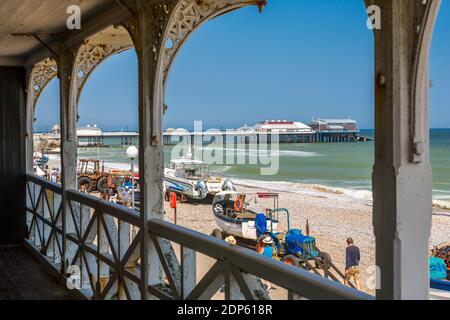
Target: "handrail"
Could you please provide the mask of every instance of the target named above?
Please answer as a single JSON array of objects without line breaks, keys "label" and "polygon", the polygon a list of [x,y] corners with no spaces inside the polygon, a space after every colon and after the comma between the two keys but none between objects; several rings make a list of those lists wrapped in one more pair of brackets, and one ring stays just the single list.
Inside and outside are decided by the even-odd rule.
[{"label": "handrail", "polygon": [[227,260],[241,270],[271,282],[291,291],[295,292],[302,296],[310,299],[333,300],[374,300],[373,296],[344,286],[340,284],[292,266],[287,265],[277,261],[265,258],[257,253],[245,248],[230,245],[225,242],[183,227],[177,226],[167,222],[157,219],[153,219],[148,222],[148,226],[149,232],[160,237],[174,242],[218,260]]},{"label": "handrail", "polygon": [[[53,269],[57,271],[61,277],[65,277],[75,271],[78,275],[76,289],[89,299],[108,299],[114,297],[122,299],[142,299],[145,285],[139,260],[143,255],[143,248],[141,244],[144,237],[144,221],[137,212],[90,195],[73,190],[62,191],[62,187],[32,175],[26,175],[27,183],[27,198],[28,236],[25,243],[33,252],[43,256]],[[60,195],[56,200],[55,194]]]},{"label": "handrail", "polygon": [[[241,271],[271,282],[299,296],[311,299],[342,300],[371,300],[375,297],[353,289],[298,268],[267,258],[255,252],[242,247],[229,245],[225,242],[186,228],[157,219],[153,219],[147,222],[147,227],[151,237],[158,237],[164,239],[223,262],[227,263]],[[78,203],[132,225],[142,227],[143,222],[139,214],[127,208],[102,200],[91,195],[81,193],[75,190],[67,190],[64,194],[66,201]],[[120,259],[120,255],[115,257],[109,257],[105,254],[99,254],[96,249],[88,250],[89,254],[97,255],[98,260],[107,264],[112,268],[119,267],[118,263],[125,263],[133,250],[138,246],[138,242],[134,242],[124,256],[124,262],[114,262],[113,259]],[[26,175],[26,181],[39,185],[45,190],[49,190],[58,194],[63,194],[61,186],[31,175]],[[133,278],[133,272],[123,269],[124,274],[137,283],[142,280]],[[78,245],[82,245],[77,238],[68,234],[67,239]],[[107,235],[109,243],[112,235]],[[57,227],[49,223],[50,227]],[[101,293],[96,297],[103,297]],[[61,252],[62,257],[66,252]],[[30,212],[36,215],[38,212]],[[56,217],[49,217],[54,219],[56,222]],[[83,244],[89,249],[87,244]]]},{"label": "handrail", "polygon": [[57,194],[62,195],[62,189],[61,185],[54,183],[37,176],[30,174],[26,173],[26,180],[41,186],[41,187]]},{"label": "handrail", "polygon": [[137,212],[122,206],[103,200],[91,195],[79,192],[75,190],[67,190],[65,194],[68,200],[77,202],[84,205],[100,210],[102,212],[107,212],[111,216],[120,220],[137,226],[142,224],[142,219]]},{"label": "handrail", "polygon": [[[65,194],[66,194],[68,200],[74,201],[93,208],[97,208],[103,211],[116,218],[133,225],[141,225],[141,219],[139,214],[130,209],[98,198],[88,194],[82,193],[72,189],[73,190],[67,190]],[[61,185],[54,183],[37,176],[30,174],[26,174],[26,180],[42,187],[45,189],[60,195],[63,193]]]}]

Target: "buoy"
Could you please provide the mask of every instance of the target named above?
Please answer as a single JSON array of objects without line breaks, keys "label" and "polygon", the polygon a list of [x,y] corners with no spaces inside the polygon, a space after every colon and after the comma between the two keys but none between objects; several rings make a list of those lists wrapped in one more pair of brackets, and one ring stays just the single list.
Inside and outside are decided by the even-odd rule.
[{"label": "buoy", "polygon": [[171,192],[170,195],[170,205],[172,209],[176,209],[177,207],[177,196],[175,192]]},{"label": "buoy", "polygon": [[240,212],[243,210],[244,202],[243,204],[243,200],[240,196],[234,203],[234,211],[239,212]]}]

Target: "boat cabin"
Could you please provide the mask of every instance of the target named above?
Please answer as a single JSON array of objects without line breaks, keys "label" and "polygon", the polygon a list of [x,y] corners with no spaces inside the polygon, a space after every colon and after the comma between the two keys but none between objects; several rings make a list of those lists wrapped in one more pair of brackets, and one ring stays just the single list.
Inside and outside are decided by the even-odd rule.
[{"label": "boat cabin", "polygon": [[208,164],[202,161],[193,159],[185,159],[181,158],[183,159],[171,160],[169,169],[174,170],[175,176],[177,177],[186,178],[204,176],[208,168]]},{"label": "boat cabin", "polygon": [[242,220],[247,219],[254,219],[258,213],[248,208],[249,203],[246,203],[247,195],[235,192],[229,191],[231,192],[224,192],[217,194],[214,199],[213,206],[215,211],[219,214],[232,219]]}]

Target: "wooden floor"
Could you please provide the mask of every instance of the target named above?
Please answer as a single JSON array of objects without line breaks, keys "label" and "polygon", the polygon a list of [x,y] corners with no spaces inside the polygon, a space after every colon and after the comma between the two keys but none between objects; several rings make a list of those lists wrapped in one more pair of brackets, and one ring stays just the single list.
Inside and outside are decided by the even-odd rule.
[{"label": "wooden floor", "polygon": [[0,300],[73,300],[74,296],[67,290],[48,275],[44,271],[36,260],[21,246],[12,246],[0,247]]}]

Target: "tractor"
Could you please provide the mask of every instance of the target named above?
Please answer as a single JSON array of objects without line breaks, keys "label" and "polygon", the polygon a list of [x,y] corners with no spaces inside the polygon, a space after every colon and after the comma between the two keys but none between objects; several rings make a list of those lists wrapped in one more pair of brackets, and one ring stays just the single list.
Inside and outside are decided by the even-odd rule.
[{"label": "tractor", "polygon": [[264,230],[264,224],[257,225],[260,235],[257,241],[257,251],[261,254],[264,246],[263,240],[267,238],[268,236],[272,238],[274,250],[274,258],[288,264],[308,270],[314,269],[311,263],[312,260],[315,264],[315,268],[322,268],[329,265],[331,263],[331,259],[329,255],[318,251],[315,238],[303,234],[302,230],[298,229],[291,229],[290,224],[289,210],[280,207],[279,209],[267,209],[266,216],[279,221],[279,217],[281,214],[285,214],[287,222],[287,231],[271,233]]},{"label": "tractor", "polygon": [[[309,236],[309,223],[307,223],[306,230],[306,235],[299,229],[291,229],[289,215],[289,210],[282,208],[276,209],[268,209],[265,216],[270,218],[273,221],[279,221],[280,215],[284,214],[287,220],[287,231],[283,232],[268,232],[264,227],[264,221],[255,224],[259,234],[256,247],[258,252],[262,254],[264,251],[264,240],[270,237],[273,241],[273,258],[286,264],[301,268],[307,271],[311,271],[316,274],[333,280],[339,282],[338,277],[344,279],[345,275],[333,264],[331,257],[328,253],[320,251],[316,244],[316,238]],[[324,270],[322,274],[317,270]],[[333,269],[337,276],[332,273]],[[354,287],[351,283],[350,286]]]},{"label": "tractor", "polygon": [[108,179],[109,173],[104,172],[104,164],[102,164],[102,169],[100,169],[100,161],[95,159],[80,159],[77,172],[78,178],[78,188],[88,193],[95,191],[103,191],[107,188],[108,184]]}]

